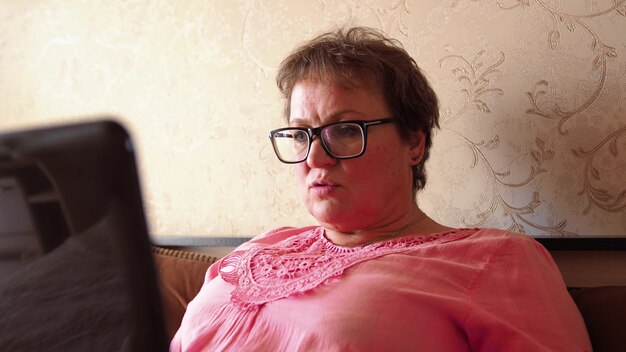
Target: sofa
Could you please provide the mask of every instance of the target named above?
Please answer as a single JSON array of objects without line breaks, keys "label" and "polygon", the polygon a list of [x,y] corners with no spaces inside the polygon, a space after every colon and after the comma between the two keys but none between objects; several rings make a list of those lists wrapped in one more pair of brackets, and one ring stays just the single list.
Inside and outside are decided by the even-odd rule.
[{"label": "sofa", "polygon": [[[216,261],[218,257],[201,253],[201,249],[182,249],[153,246],[152,250],[159,280],[167,331],[170,339],[174,335],[180,324],[188,303],[193,299],[202,286],[204,275],[209,266]],[[570,287],[569,292],[577,305],[585,321],[590,337],[594,351],[626,351],[626,286],[600,286],[582,288]]]}]

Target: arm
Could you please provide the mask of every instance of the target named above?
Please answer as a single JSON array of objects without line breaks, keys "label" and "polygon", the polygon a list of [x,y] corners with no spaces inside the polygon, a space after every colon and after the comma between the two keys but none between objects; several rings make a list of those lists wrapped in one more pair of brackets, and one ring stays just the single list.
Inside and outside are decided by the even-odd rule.
[{"label": "arm", "polygon": [[590,341],[582,318],[575,304],[568,293],[558,268],[549,254],[539,243],[526,236],[509,233],[502,237],[485,266],[476,276],[470,286],[470,310],[465,320],[465,328],[472,351],[591,351]]}]

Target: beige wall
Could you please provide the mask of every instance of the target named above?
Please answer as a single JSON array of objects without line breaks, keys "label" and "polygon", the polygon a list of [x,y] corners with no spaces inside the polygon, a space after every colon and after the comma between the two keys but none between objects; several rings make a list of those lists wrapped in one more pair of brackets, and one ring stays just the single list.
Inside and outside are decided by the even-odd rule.
[{"label": "beige wall", "polygon": [[247,236],[280,225],[302,225],[314,222],[300,205],[290,168],[276,161],[266,135],[270,129],[282,126],[281,103],[274,81],[276,65],[295,44],[337,24],[376,26],[402,42],[429,76],[441,99],[443,119],[428,168],[428,188],[417,197],[422,208],[446,225],[510,227],[536,235],[626,235],[626,4],[624,0],[568,1],[540,0],[416,0],[394,1],[368,0],[308,0],[286,1],[234,0],[140,1],[68,0],[24,1],[0,0],[0,128],[5,129],[79,120],[102,113],[118,114],[135,136],[151,230],[160,235],[188,235]]}]

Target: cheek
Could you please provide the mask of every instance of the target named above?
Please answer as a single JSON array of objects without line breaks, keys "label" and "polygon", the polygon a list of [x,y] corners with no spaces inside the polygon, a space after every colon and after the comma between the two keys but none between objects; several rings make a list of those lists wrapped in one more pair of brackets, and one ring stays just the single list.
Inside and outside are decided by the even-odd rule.
[{"label": "cheek", "polygon": [[377,173],[383,173],[388,169],[390,164],[392,164],[396,162],[397,157],[391,149],[383,145],[376,146],[372,146],[371,151],[368,145],[368,154],[366,158],[363,158],[361,168],[369,168],[370,172],[377,169]]},{"label": "cheek", "polygon": [[374,157],[371,153],[368,157],[363,157],[346,161],[343,166],[343,170],[347,179],[350,179],[352,187],[360,187],[368,191],[363,193],[367,194],[373,189],[370,189],[379,183],[386,173],[383,169],[385,165],[381,165],[378,158]]},{"label": "cheek", "polygon": [[306,187],[307,177],[308,171],[309,171],[308,167],[305,162],[293,166],[295,167],[295,168],[294,172],[298,183],[298,185],[301,189]]},{"label": "cheek", "polygon": [[397,151],[389,150],[382,145],[377,148],[373,148],[369,157],[358,161],[350,171],[353,177],[361,180],[365,187],[370,187],[377,190],[389,188],[395,188],[400,184],[408,166],[403,163],[403,160]]}]

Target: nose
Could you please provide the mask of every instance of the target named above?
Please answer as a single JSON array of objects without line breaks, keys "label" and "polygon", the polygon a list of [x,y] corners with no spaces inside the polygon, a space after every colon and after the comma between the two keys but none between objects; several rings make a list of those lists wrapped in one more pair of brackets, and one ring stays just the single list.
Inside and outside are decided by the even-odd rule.
[{"label": "nose", "polygon": [[311,142],[310,150],[306,160],[307,165],[311,168],[321,168],[333,165],[336,163],[336,159],[330,155],[325,151],[319,138],[314,138]]}]

